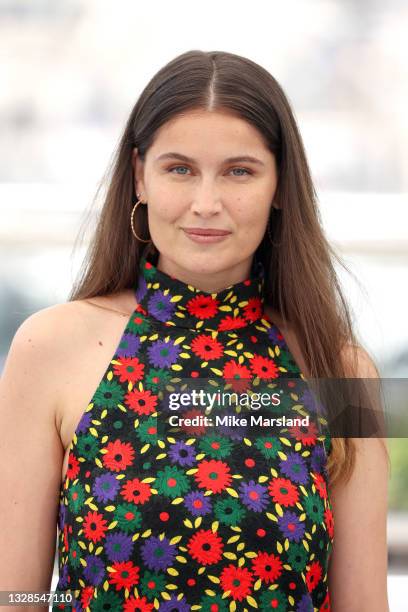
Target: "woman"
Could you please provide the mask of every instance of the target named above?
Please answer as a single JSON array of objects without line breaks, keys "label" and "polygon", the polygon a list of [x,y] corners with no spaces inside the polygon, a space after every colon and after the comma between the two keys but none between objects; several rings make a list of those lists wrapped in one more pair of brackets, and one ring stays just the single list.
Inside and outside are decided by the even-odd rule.
[{"label": "woman", "polygon": [[[83,273],[68,302],[36,312],[21,325],[13,340],[2,378],[2,487],[12,491],[2,511],[3,539],[1,570],[4,588],[49,589],[54,557],[55,525],[58,521],[59,594],[69,590],[74,600],[52,608],[79,610],[248,610],[255,608],[288,611],[383,612],[387,610],[387,550],[386,546],[387,462],[382,439],[320,436],[313,424],[306,432],[291,426],[277,437],[260,431],[252,438],[230,428],[184,430],[177,437],[164,430],[158,409],[165,390],[183,382],[227,382],[235,390],[243,381],[277,390],[273,379],[298,381],[314,378],[378,378],[377,368],[356,339],[332,262],[335,256],[324,236],[303,145],[290,106],[279,84],[265,69],[245,58],[225,52],[190,51],[175,58],[160,70],[143,91],[131,113],[119,146],[106,198]],[[306,396],[286,393],[284,408],[290,414]]]}]

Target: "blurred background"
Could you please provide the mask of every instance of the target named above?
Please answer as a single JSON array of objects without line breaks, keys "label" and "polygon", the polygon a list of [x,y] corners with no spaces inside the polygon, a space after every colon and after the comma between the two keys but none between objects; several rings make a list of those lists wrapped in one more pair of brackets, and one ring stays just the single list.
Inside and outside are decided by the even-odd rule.
[{"label": "blurred background", "polygon": [[[1,77],[0,116],[2,138],[0,142],[0,372],[16,329],[32,312],[67,299],[102,200],[94,199],[132,107],[145,84],[161,66],[180,53],[191,49],[231,51],[255,60],[271,72],[284,88],[299,124],[319,198],[322,218],[329,238],[352,274],[338,270],[353,311],[360,339],[376,361],[383,377],[408,378],[408,165],[408,36],[408,4],[403,0],[330,0],[287,0],[283,2],[209,1],[204,5],[180,0],[176,3],[99,0],[0,0],[0,73]],[[406,610],[408,587],[408,438],[389,439],[392,470],[390,485],[388,526],[389,552],[389,595],[391,611]]]}]

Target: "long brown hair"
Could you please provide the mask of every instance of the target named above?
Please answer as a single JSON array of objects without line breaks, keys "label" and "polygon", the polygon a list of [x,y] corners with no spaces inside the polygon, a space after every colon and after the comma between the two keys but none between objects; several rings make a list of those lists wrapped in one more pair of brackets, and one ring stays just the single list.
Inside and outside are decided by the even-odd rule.
[{"label": "long brown hair", "polygon": [[[251,60],[228,52],[191,50],[176,57],[156,73],[144,89],[131,112],[112,163],[106,195],[86,257],[68,301],[94,297],[134,287],[137,280],[138,265],[147,243],[136,241],[130,229],[130,214],[135,201],[133,168],[131,162],[134,146],[143,162],[158,128],[172,118],[193,109],[226,110],[244,119],[258,129],[270,151],[275,155],[278,171],[278,182],[274,200],[280,208],[270,221],[273,248],[266,234],[256,251],[265,268],[265,303],[278,312],[285,324],[289,324],[298,341],[311,377],[353,377],[357,361],[347,363],[339,357],[345,347],[357,347],[358,343],[353,328],[351,315],[333,265],[334,260],[350,272],[324,236],[315,192],[302,140],[288,100],[279,84],[269,72]],[[327,468],[331,485],[350,476],[355,460],[355,446],[350,438],[333,438]],[[134,227],[139,236],[149,238],[146,206],[138,206]]]}]

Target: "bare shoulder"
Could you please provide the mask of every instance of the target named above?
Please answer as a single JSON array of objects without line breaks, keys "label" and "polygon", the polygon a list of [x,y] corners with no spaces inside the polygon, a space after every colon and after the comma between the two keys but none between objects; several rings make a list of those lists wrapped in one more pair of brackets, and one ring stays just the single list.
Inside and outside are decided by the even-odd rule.
[{"label": "bare shoulder", "polygon": [[[107,338],[111,332],[114,336],[132,312],[132,293],[125,291],[121,293],[56,304],[39,310],[30,315],[21,323],[14,336],[9,351],[10,356],[14,355],[17,362],[30,373],[34,373],[37,368],[46,373],[47,380],[41,391],[50,394],[51,405],[55,408],[58,417],[61,409],[59,405],[61,398],[61,383],[80,353],[85,354],[88,348]],[[135,296],[133,298],[133,310],[136,304]],[[60,381],[59,385],[54,383]]]},{"label": "bare shoulder", "polygon": [[32,365],[40,363],[47,368],[50,376],[52,376],[50,369],[58,365],[58,361],[64,359],[68,353],[72,344],[77,338],[81,338],[88,328],[87,323],[92,320],[86,307],[82,302],[60,303],[38,310],[27,317],[20,325],[16,331],[10,347],[10,353],[18,353],[21,359],[26,357]]},{"label": "bare shoulder", "polygon": [[47,371],[49,376],[52,377],[52,369],[58,349],[66,346],[65,340],[70,337],[69,333],[79,319],[79,311],[77,306],[72,303],[62,303],[43,308],[29,315],[18,327],[13,337],[7,356],[6,364],[12,360],[32,374],[37,366]]},{"label": "bare shoulder", "polygon": [[379,378],[379,373],[378,368],[372,355],[368,351],[368,350],[361,345],[356,345],[349,343],[341,350],[341,356],[344,361],[345,366],[350,375],[353,375],[358,378]]},{"label": "bare shoulder", "polygon": [[124,317],[129,316],[137,304],[136,299],[131,291],[125,290],[119,293],[59,303],[46,307],[35,312],[25,319],[16,332],[17,337],[26,341],[41,340],[44,348],[48,340],[55,342],[56,338],[55,334],[69,338],[72,331],[78,330],[78,325],[83,326],[87,330],[92,323],[99,325],[102,319],[112,316]]},{"label": "bare shoulder", "polygon": [[[360,345],[356,345],[349,343],[341,350],[340,356],[350,377],[365,378],[379,378],[379,372],[374,359],[367,349]],[[288,321],[284,321],[279,312],[267,305],[265,311],[272,323],[276,325],[284,337],[286,343],[300,367],[301,371],[307,375],[307,369],[302,348],[295,330]]]}]

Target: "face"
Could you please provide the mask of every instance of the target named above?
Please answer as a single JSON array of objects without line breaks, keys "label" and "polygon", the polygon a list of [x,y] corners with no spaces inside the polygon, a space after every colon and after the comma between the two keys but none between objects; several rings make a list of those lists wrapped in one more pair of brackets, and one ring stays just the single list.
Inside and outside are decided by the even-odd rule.
[{"label": "face", "polygon": [[[135,190],[141,200],[147,204],[150,237],[160,253],[157,268],[204,291],[215,292],[249,277],[254,254],[265,233],[277,183],[277,169],[274,155],[270,152],[257,129],[246,121],[224,112],[191,111],[169,121],[158,129],[153,142],[142,163],[135,148],[132,161],[134,170]],[[223,230],[228,233],[220,239],[197,238],[187,231],[192,228]]]}]

